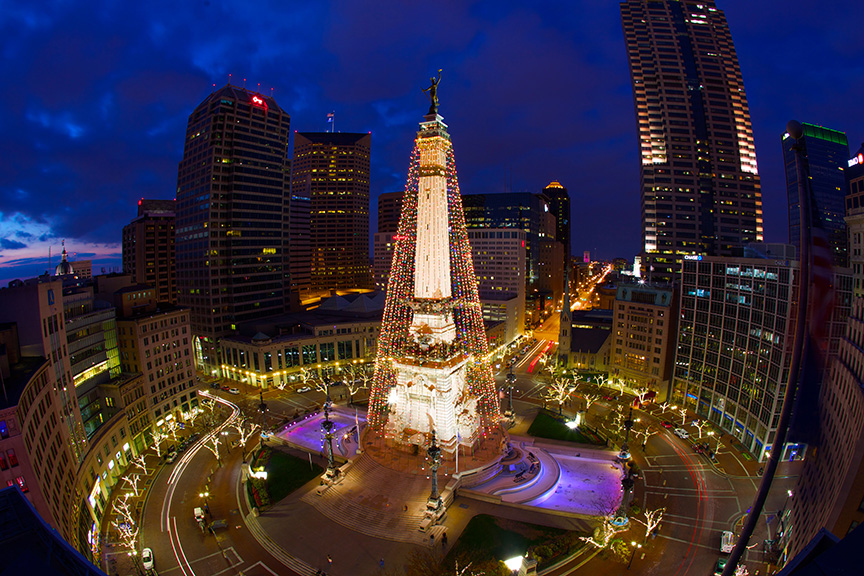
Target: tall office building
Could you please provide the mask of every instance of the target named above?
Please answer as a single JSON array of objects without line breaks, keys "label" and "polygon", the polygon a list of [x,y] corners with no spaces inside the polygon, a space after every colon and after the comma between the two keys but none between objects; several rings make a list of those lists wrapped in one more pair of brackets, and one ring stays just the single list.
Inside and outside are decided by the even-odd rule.
[{"label": "tall office building", "polygon": [[713,0],[625,0],[620,5],[633,87],[641,161],[642,259],[653,280],[670,282],[680,267],[681,254],[699,254],[723,256],[737,255],[744,244],[763,240],[761,191],[748,105],[735,49],[724,13],[717,9]]},{"label": "tall office building", "polygon": [[292,186],[295,191],[307,190],[311,206],[310,233],[311,266],[310,270],[311,290],[315,292],[327,292],[339,289],[367,288],[371,286],[369,255],[369,196],[371,145],[371,134],[341,133],[295,133],[292,178]]},{"label": "tall office building", "polygon": [[[847,188],[845,173],[849,156],[848,143],[845,133],[811,124],[802,123],[803,136],[798,142],[804,170],[809,179],[814,204],[812,218],[814,223],[818,222],[827,235],[835,266],[848,267],[848,244],[844,204]],[[782,139],[787,187],[789,227],[789,241],[800,254],[800,210],[796,156],[792,148],[796,141],[784,132]]]},{"label": "tall office building", "polygon": [[239,322],[283,312],[289,300],[288,255],[290,192],[290,164],[287,154],[290,118],[272,98],[230,84],[210,94],[193,112],[188,119],[183,158],[179,166],[176,211],[176,251],[178,303],[189,307],[199,363],[214,371],[219,365],[218,338],[231,332]]},{"label": "tall office building", "polygon": [[394,238],[397,234],[399,219],[401,214],[402,202],[404,191],[399,191],[381,194],[378,198],[378,213],[377,230],[373,239],[373,281],[376,289],[385,290],[389,276],[395,244]]},{"label": "tall office building", "polygon": [[499,194],[468,194],[461,196],[467,227],[471,229],[482,228],[498,229],[517,228],[525,231],[526,267],[526,296],[529,300],[537,299],[539,308],[549,307],[560,299],[563,289],[564,246],[556,238],[556,218],[550,208],[549,199],[543,194],[519,193],[503,193]]},{"label": "tall office building", "polygon": [[137,217],[123,228],[122,247],[123,272],[132,276],[133,282],[137,284],[145,284],[154,288],[157,298],[160,302],[176,303],[177,297],[175,274],[175,200],[163,200],[141,199],[138,203]]},{"label": "tall office building", "polygon": [[846,215],[845,219],[848,229],[850,267],[853,273],[853,292],[856,297],[864,297],[864,143],[855,155],[847,161],[846,173],[848,184],[847,188],[848,192],[845,200],[846,208]]},{"label": "tall office building", "polygon": [[563,244],[564,249],[565,263],[569,264],[571,251],[571,213],[570,198],[567,189],[558,182],[553,181],[543,189],[543,194],[548,198],[550,210],[556,218],[556,228],[555,239],[559,242]]}]

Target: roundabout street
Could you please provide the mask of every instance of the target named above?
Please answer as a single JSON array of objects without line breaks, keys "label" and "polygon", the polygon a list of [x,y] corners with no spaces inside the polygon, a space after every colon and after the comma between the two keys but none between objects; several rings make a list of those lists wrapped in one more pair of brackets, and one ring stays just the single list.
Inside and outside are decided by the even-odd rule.
[{"label": "roundabout street", "polygon": [[[296,574],[263,548],[249,531],[243,519],[248,512],[239,484],[243,452],[239,447],[226,452],[227,445],[220,444],[221,466],[217,461],[212,452],[202,444],[208,440],[206,434],[175,463],[164,467],[155,480],[142,517],[141,546],[151,548],[154,554],[156,572],[161,575],[199,576],[242,573],[247,576]],[[215,401],[223,406],[222,413],[229,416],[210,433],[221,434],[239,412],[235,404],[214,395]],[[195,507],[210,510],[205,516],[208,523],[224,519],[226,527],[216,529],[215,534],[201,529],[195,518]],[[206,500],[199,495],[205,491],[209,493]]]},{"label": "roundabout street", "polygon": [[[726,530],[737,531],[758,486],[758,464],[731,446],[728,435],[722,438],[716,463],[694,450],[694,443],[709,440],[684,417],[690,438],[683,441],[659,423],[671,419],[679,427],[680,416],[653,406],[632,412],[637,427],[657,430],[645,442],[631,433],[629,450],[640,469],[632,497],[641,510],[666,509],[656,535],[647,535],[641,511],[620,538],[645,544],[633,554],[632,569],[595,551],[592,546],[549,573],[553,576],[577,573],[629,574],[644,573],[683,576],[708,574],[720,555],[720,534]],[[220,445],[221,466],[205,446],[206,434],[173,464],[163,466],[153,482],[143,513],[140,546],[153,549],[157,574],[191,576],[241,573],[247,576],[275,574],[314,574],[307,565],[288,555],[253,521],[253,535],[244,519],[249,512],[239,479],[244,454],[238,447],[225,452],[226,442]],[[514,364],[515,385],[513,400],[517,416],[513,433],[524,434],[542,404],[548,374],[527,369],[546,349],[549,354],[548,340],[536,340]],[[783,463],[768,500],[766,520],[752,540],[744,561],[751,573],[764,570],[763,541],[773,537],[777,530],[776,514],[785,504],[786,490],[793,487],[800,463]],[[317,406],[324,398],[320,392],[295,393],[282,391],[265,393],[272,423]],[[624,438],[608,428],[611,415],[625,408],[614,401],[602,400],[591,405],[585,421],[616,446]],[[222,421],[211,433],[222,435],[240,409],[230,400],[204,392],[218,403]],[[225,525],[213,534],[200,528],[195,518],[195,507],[208,508],[207,523],[223,520]],[[498,387],[506,387],[506,358],[496,376]],[[240,397],[240,404],[259,398],[252,389]],[[600,394],[617,398],[617,392],[601,388]],[[570,404],[581,405],[581,399],[573,399]],[[591,388],[580,384],[579,393]],[[565,406],[565,417],[574,414]],[[506,409],[508,402],[506,395],[501,404]],[[712,447],[716,447],[716,438],[711,436]]]}]

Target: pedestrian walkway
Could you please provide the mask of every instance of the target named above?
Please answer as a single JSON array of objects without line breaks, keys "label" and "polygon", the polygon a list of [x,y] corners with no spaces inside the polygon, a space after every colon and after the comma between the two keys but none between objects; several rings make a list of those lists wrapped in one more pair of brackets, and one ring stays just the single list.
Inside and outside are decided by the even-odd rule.
[{"label": "pedestrian walkway", "polygon": [[301,500],[312,506],[329,519],[357,532],[378,538],[423,545],[429,538],[429,534],[420,531],[420,525],[425,513],[427,499],[430,493],[430,481],[423,475],[395,471],[380,465],[365,453],[356,462],[340,483],[321,489],[309,491]]}]

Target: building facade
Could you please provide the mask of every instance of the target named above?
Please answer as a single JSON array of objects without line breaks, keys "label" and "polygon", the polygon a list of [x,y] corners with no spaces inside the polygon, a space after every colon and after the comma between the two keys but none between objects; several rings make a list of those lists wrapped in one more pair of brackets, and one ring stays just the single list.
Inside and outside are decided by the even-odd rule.
[{"label": "building facade", "polygon": [[[798,141],[804,172],[807,176],[814,205],[811,211],[812,222],[819,225],[826,233],[832,254],[834,266],[848,267],[848,241],[845,219],[845,198],[848,191],[845,172],[849,156],[848,143],[845,133],[811,124],[802,123],[803,136]],[[781,141],[783,149],[787,188],[789,223],[789,241],[800,254],[800,203],[798,185],[798,167],[795,153],[792,148],[796,141],[785,132]]]},{"label": "building facade", "polygon": [[155,288],[158,301],[173,303],[177,302],[177,289],[175,275],[175,200],[160,200],[142,199],[138,202],[137,217],[122,229],[122,250],[123,272],[130,275],[136,284],[145,284]]},{"label": "building facade", "polygon": [[567,189],[557,181],[553,181],[543,189],[543,195],[547,197],[549,201],[550,210],[556,218],[555,222],[556,228],[555,239],[563,245],[565,262],[569,263],[571,251],[571,211],[570,198]]},{"label": "building facade", "polygon": [[210,371],[218,368],[218,339],[232,332],[239,323],[264,316],[282,313],[290,301],[289,257],[290,163],[287,153],[290,119],[273,98],[228,84],[210,95],[189,115],[184,146],[184,154],[179,166],[176,202],[176,267],[178,303],[190,309],[193,332],[200,340],[200,363]]},{"label": "building facade", "polygon": [[848,162],[846,171],[848,183],[845,201],[845,220],[848,230],[850,267],[853,275],[853,289],[855,297],[864,297],[864,144]]},{"label": "building facade", "polygon": [[653,286],[642,282],[619,284],[613,310],[613,336],[610,373],[631,383],[631,388],[644,387],[657,392],[657,398],[661,401],[670,397],[670,389],[676,346],[678,301],[672,286]]},{"label": "building facade", "polygon": [[311,259],[310,272],[311,291],[321,293],[356,288],[367,289],[371,284],[369,257],[369,223],[371,134],[339,133],[295,133],[292,185],[296,190],[306,190],[310,199],[310,223],[309,238]]},{"label": "building facade", "polygon": [[484,321],[501,321],[505,323],[503,344],[511,342],[524,333],[525,319],[525,251],[526,233],[522,230],[509,228],[495,229],[474,228],[467,230],[483,313]]},{"label": "building facade", "polygon": [[671,282],[678,270],[682,254],[730,256],[746,243],[763,240],[761,191],[749,110],[738,60],[726,18],[712,0],[625,0],[620,7],[633,88],[641,162],[642,262],[651,281]]}]

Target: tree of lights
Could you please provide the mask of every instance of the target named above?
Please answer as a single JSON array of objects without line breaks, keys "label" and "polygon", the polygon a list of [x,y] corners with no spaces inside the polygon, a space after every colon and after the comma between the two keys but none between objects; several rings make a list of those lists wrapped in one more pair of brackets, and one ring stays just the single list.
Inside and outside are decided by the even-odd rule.
[{"label": "tree of lights", "polygon": [[473,445],[486,428],[498,425],[498,405],[494,382],[488,359],[488,350],[470,247],[463,212],[452,147],[446,125],[434,106],[421,124],[410,160],[409,172],[395,247],[370,395],[369,422],[371,428],[401,442],[421,443],[434,430],[443,450],[453,453],[459,444]]}]

